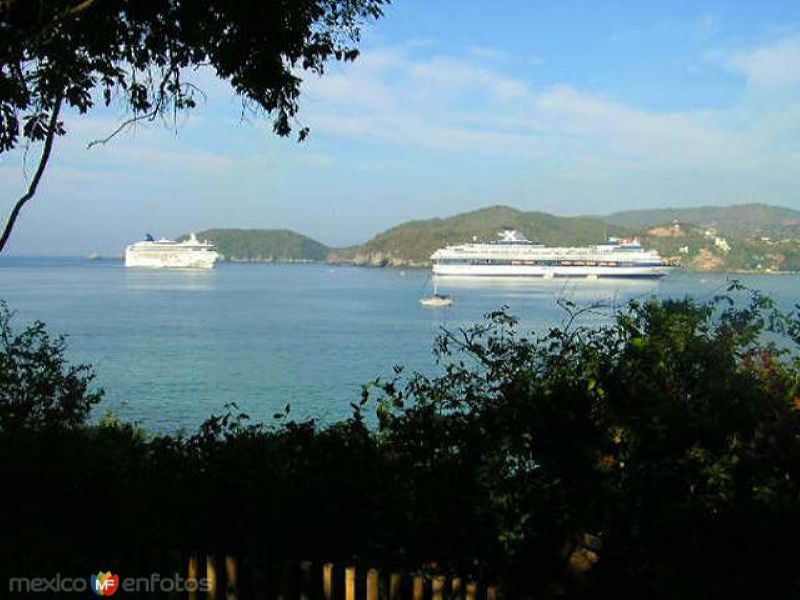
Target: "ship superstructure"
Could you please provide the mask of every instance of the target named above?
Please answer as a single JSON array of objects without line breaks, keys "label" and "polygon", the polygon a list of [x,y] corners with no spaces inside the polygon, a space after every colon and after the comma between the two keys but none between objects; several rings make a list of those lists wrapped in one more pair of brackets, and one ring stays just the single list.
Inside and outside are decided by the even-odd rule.
[{"label": "ship superstructure", "polygon": [[448,246],[435,251],[431,257],[433,273],[438,276],[459,276],[464,277],[497,276],[502,277],[521,276],[551,278],[558,277],[578,277],[589,278],[612,277],[642,277],[657,278],[665,275],[673,268],[654,250],[645,250],[637,238],[631,239],[609,238],[606,243],[588,246],[547,246],[529,241],[516,230],[506,230],[500,233],[500,239],[487,242],[474,242]]},{"label": "ship superstructure", "polygon": [[177,241],[163,239],[155,240],[149,233],[144,240],[127,246],[125,254],[125,266],[130,267],[200,269],[212,269],[219,255],[209,241],[199,241],[193,232],[186,241]]}]

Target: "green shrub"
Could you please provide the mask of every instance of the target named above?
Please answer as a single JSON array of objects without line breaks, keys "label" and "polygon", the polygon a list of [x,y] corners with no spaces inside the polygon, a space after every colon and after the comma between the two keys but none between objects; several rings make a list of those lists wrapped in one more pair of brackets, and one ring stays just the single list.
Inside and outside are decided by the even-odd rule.
[{"label": "green shrub", "polygon": [[11,326],[12,314],[5,303],[0,300],[0,432],[6,433],[23,428],[61,427],[74,428],[84,424],[92,407],[101,400],[103,391],[90,389],[95,374],[88,365],[70,365],[65,357],[66,341],[62,335],[53,339],[47,331],[44,323],[37,321],[16,335]]},{"label": "green shrub", "polygon": [[[87,393],[90,371],[63,362],[63,340],[53,343],[39,324],[20,337],[5,333],[4,377],[15,385],[3,389],[0,474],[8,489],[0,519],[0,563],[9,573],[88,572],[101,566],[128,574],[183,566],[176,558],[190,551],[239,554],[245,569],[305,559],[457,571],[469,576],[501,580],[507,597],[592,597],[695,598],[793,596],[800,591],[796,567],[800,529],[800,366],[796,351],[800,333],[797,315],[783,314],[757,293],[743,304],[725,296],[708,302],[639,300],[592,326],[581,325],[585,310],[565,302],[571,316],[566,325],[533,336],[520,332],[515,319],[502,309],[472,328],[442,333],[436,348],[443,368],[436,378],[397,371],[365,392],[350,418],[326,427],[282,418],[271,425],[253,423],[231,405],[227,414],[211,417],[196,434],[146,437],[134,427],[109,418],[99,426],[81,425],[96,397]],[[377,408],[378,426],[369,427],[363,413]]]}]

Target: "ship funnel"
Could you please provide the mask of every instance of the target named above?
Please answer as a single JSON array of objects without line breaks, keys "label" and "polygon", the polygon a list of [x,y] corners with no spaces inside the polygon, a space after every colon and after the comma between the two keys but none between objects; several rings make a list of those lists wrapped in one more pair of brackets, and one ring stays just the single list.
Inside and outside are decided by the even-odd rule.
[{"label": "ship funnel", "polygon": [[504,229],[499,235],[503,242],[527,241],[524,235],[522,235],[519,231],[510,229]]}]

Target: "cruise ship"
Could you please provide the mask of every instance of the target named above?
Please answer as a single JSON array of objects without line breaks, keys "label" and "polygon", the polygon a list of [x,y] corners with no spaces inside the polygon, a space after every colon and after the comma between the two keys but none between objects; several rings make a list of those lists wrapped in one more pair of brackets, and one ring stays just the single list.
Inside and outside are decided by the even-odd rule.
[{"label": "cruise ship", "polygon": [[125,267],[169,268],[184,269],[212,269],[219,256],[212,243],[205,241],[199,241],[193,232],[186,241],[176,241],[165,239],[156,240],[148,233],[146,239],[127,246],[125,253]]},{"label": "cruise ship", "polygon": [[487,242],[475,242],[449,246],[435,251],[431,257],[433,273],[438,276],[468,277],[491,276],[505,277],[518,276],[551,278],[558,277],[587,278],[592,279],[613,277],[638,278],[657,278],[666,275],[673,267],[659,255],[657,251],[644,249],[638,239],[609,238],[607,243],[580,247],[550,247],[527,240],[517,230],[506,230],[500,233],[500,239]]}]

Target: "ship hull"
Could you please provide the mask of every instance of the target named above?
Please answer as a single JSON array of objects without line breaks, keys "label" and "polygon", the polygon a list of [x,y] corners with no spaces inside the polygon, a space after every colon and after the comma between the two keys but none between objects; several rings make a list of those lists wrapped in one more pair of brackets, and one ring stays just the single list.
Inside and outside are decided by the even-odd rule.
[{"label": "ship hull", "polygon": [[125,255],[125,266],[155,269],[212,269],[218,256],[216,252],[168,252],[148,253],[138,252],[129,248]]},{"label": "ship hull", "polygon": [[618,266],[610,267],[588,266],[551,266],[529,265],[482,265],[460,264],[434,264],[432,270],[435,275],[445,277],[520,277],[543,278],[660,278],[670,273],[671,267],[662,265],[654,266]]}]

